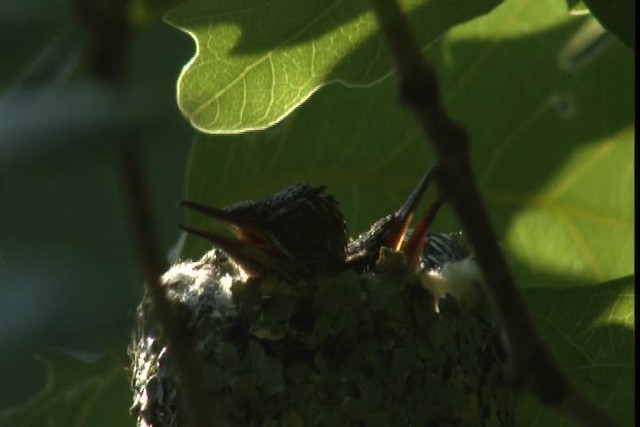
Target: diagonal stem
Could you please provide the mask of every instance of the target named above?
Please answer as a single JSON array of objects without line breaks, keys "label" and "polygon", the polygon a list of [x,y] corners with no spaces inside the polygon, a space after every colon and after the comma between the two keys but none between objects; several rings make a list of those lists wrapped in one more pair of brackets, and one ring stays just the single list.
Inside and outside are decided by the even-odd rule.
[{"label": "diagonal stem", "polygon": [[188,320],[179,314],[166,296],[165,289],[161,284],[160,277],[167,268],[158,249],[157,239],[151,218],[153,218],[147,194],[140,161],[133,145],[129,140],[120,144],[119,163],[125,194],[128,204],[132,230],[139,247],[139,255],[145,276],[145,287],[153,306],[154,313],[160,324],[167,340],[174,360],[174,366],[180,379],[181,391],[184,395],[182,402],[186,406],[192,425],[198,427],[212,427],[217,424],[216,397],[207,391],[202,380],[203,367],[200,359],[195,351],[194,339],[188,327]]},{"label": "diagonal stem", "polygon": [[[167,268],[160,251],[153,223],[153,216],[148,198],[147,188],[144,181],[142,164],[136,153],[136,148],[132,137],[123,135],[118,160],[122,181],[122,186],[127,200],[132,229],[138,247],[140,260],[145,276],[145,287],[153,306],[154,312],[162,328],[174,359],[174,366],[178,374],[184,403],[188,412],[188,420],[194,427],[211,427],[217,424],[216,397],[207,392],[202,379],[203,371],[201,361],[195,351],[194,340],[188,328],[187,320],[176,311],[169,300],[162,285],[160,277]],[[89,33],[90,43],[87,50],[87,59],[90,73],[96,80],[109,85],[116,90],[124,87],[127,81],[127,52],[131,31],[128,15],[129,0],[73,0],[73,6],[77,18]]]},{"label": "diagonal stem", "polygon": [[372,4],[397,66],[400,82],[400,94],[402,101],[410,107],[423,130],[435,149],[439,166],[435,177],[442,195],[452,206],[460,220],[484,276],[488,292],[502,329],[509,358],[508,375],[517,390],[526,390],[537,396],[542,402],[563,409],[583,426],[609,426],[613,423],[601,410],[587,399],[571,384],[555,362],[549,351],[536,334],[503,255],[500,250],[485,207],[473,177],[468,151],[469,139],[466,130],[449,116],[443,106],[434,68],[425,60],[418,45],[412,35],[407,20],[396,0],[372,0]]}]

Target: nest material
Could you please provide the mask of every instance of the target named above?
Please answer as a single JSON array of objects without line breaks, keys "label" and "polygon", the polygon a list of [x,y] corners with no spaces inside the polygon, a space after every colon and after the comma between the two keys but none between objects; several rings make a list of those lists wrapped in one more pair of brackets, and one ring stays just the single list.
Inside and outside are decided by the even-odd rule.
[{"label": "nest material", "polygon": [[[327,277],[291,284],[271,279],[249,279],[220,251],[214,249],[197,262],[176,264],[162,277],[169,299],[180,309],[187,313],[205,369],[203,379],[212,396],[212,403],[221,408],[222,426],[508,426],[515,424],[513,395],[502,380],[503,355],[496,329],[481,310],[462,310],[454,298],[448,297],[436,302],[417,276],[395,272],[358,274],[350,271]],[[171,355],[155,322],[149,301],[145,298],[139,307],[130,352],[132,359],[131,381],[134,397],[132,412],[139,426],[169,427],[186,425],[179,403],[179,388],[170,364]]]}]

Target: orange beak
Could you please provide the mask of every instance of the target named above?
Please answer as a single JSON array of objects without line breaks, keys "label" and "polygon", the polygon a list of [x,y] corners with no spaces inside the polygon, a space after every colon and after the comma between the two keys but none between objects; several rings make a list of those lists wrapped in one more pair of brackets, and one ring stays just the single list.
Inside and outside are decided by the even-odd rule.
[{"label": "orange beak", "polygon": [[274,270],[287,278],[294,268],[295,263],[281,262],[288,258],[288,254],[281,250],[275,241],[266,230],[262,230],[258,225],[236,217],[223,209],[213,208],[189,201],[183,201],[178,205],[190,209],[207,216],[223,222],[235,234],[235,238],[218,232],[180,225],[181,229],[189,233],[206,239],[226,252],[243,268],[248,275],[253,276],[259,275],[266,269]]},{"label": "orange beak", "polygon": [[431,167],[427,172],[398,211],[376,222],[371,228],[350,243],[347,250],[349,255],[347,264],[359,271],[366,271],[374,268],[379,253],[379,249],[384,246],[397,250],[404,250],[409,268],[413,271],[418,265],[430,226],[443,202],[441,198],[437,199],[428,210],[424,217],[420,221],[418,226],[405,245],[403,245],[410,224],[416,209],[432,179],[435,168]]},{"label": "orange beak", "polygon": [[[433,177],[434,168],[432,167],[427,172],[413,191],[407,200],[396,214],[384,236],[382,244],[395,250],[400,250],[415,211]],[[443,199],[439,196],[431,205],[425,214],[420,220],[416,228],[402,249],[406,256],[408,267],[411,271],[415,270],[420,259],[422,250],[427,238],[427,234],[439,210],[443,203]]]},{"label": "orange beak", "polygon": [[424,216],[420,220],[418,224],[404,246],[403,250],[407,263],[407,269],[412,272],[417,269],[427,237],[428,232],[439,210],[443,203],[443,199],[439,196],[430,206]]},{"label": "orange beak", "polygon": [[430,168],[393,218],[391,223],[383,238],[382,245],[391,248],[395,250],[399,250],[401,246],[416,209],[431,181],[434,169]]}]

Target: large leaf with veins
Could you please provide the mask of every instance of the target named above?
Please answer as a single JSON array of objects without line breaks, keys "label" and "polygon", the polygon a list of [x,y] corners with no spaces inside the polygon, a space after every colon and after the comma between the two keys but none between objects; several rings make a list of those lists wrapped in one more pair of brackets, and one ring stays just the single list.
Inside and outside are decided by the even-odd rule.
[{"label": "large leaf with veins", "polygon": [[[570,16],[562,2],[517,1],[507,3],[481,19],[459,26],[428,49],[427,54],[436,66],[447,108],[466,126],[471,137],[472,163],[496,229],[537,323],[555,354],[590,395],[605,398],[606,405],[623,426],[633,419],[633,382],[624,380],[633,346],[633,303],[632,286],[605,286],[602,282],[633,274],[634,194],[634,57],[629,50],[613,38],[593,50],[584,33],[596,35],[588,17]],[[339,199],[352,235],[363,230],[376,219],[395,210],[434,159],[410,113],[397,103],[396,80],[391,78],[366,90],[355,91],[336,85],[325,88],[282,123],[265,132],[223,137],[199,135],[193,149],[188,180],[188,198],[216,206],[265,195],[297,180],[327,186]],[[460,228],[446,206],[434,225],[437,230],[456,230]],[[535,410],[522,410],[523,424],[536,424],[535,419],[547,419],[549,412],[536,404]],[[209,244],[189,237],[183,254],[194,257],[206,249]],[[215,227],[199,216],[190,216],[187,222],[200,227]],[[584,52],[575,52],[575,38],[580,38]],[[612,381],[601,380],[610,374]],[[567,337],[576,345],[567,345]]]},{"label": "large leaf with veins", "polygon": [[[233,0],[211,1],[197,0],[176,8],[167,15],[167,20],[193,37],[197,46],[196,55],[184,69],[178,83],[178,104],[195,128],[208,133],[233,133],[265,128],[281,120],[322,86],[331,82],[340,82],[349,86],[370,86],[391,72],[392,64],[378,32],[375,18],[367,0]],[[416,24],[417,34],[421,45],[427,45],[454,25],[486,12],[501,0],[402,0],[403,6]]]},{"label": "large leaf with veins", "polygon": [[[492,214],[497,231],[513,259],[514,267],[520,286],[594,284],[633,273],[633,56],[616,42],[580,68],[569,73],[559,66],[559,56],[588,19],[569,16],[563,6],[551,11],[548,5],[520,4],[502,7],[485,18],[460,27],[429,51],[430,59],[437,65],[444,96],[450,110],[468,127],[472,140],[472,156],[479,183]],[[189,198],[219,206],[246,198],[262,196],[296,180],[328,185],[340,200],[353,234],[397,207],[433,160],[418,126],[396,100],[394,80],[389,80],[364,91],[353,91],[337,86],[327,88],[307,103],[287,121],[263,133],[222,137],[198,136],[192,157],[188,187]],[[435,226],[446,229],[457,227],[446,210]],[[195,255],[204,248],[204,244],[189,239],[186,253]],[[547,275],[553,279],[541,279],[541,274]]]}]

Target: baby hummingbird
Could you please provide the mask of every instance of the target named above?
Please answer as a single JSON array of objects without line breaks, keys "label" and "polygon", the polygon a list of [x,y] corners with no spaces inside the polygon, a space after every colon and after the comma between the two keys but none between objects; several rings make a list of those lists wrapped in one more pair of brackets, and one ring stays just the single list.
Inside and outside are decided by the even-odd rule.
[{"label": "baby hummingbird", "polygon": [[380,219],[371,226],[369,230],[361,234],[347,245],[347,264],[356,270],[362,272],[374,270],[379,257],[380,249],[384,247],[397,251],[402,249],[406,257],[407,265],[409,270],[414,270],[418,265],[429,228],[443,202],[441,198],[437,199],[430,207],[417,226],[405,243],[405,238],[408,233],[408,229],[416,209],[432,179],[434,171],[433,166],[426,173],[407,199],[397,211]]},{"label": "baby hummingbird", "polygon": [[300,184],[294,184],[264,199],[253,201],[246,201],[220,209],[209,207],[190,201],[183,201],[180,205],[222,222],[234,232],[234,237],[212,231],[183,226],[181,228],[190,233],[207,239],[224,250],[239,265],[251,276],[274,276],[291,281],[320,274],[339,271],[345,264],[347,237],[345,221],[335,198],[326,192],[326,186],[316,187]]},{"label": "baby hummingbird", "polygon": [[398,267],[393,258],[387,259],[381,255],[389,256],[389,250],[380,250],[386,248],[392,251],[401,251],[403,260],[399,268],[418,276],[424,288],[428,289],[434,298],[435,308],[439,310],[439,301],[448,295],[455,298],[462,309],[471,310],[481,306],[482,300],[481,290],[482,276],[471,251],[462,241],[462,234],[429,233],[429,229],[443,201],[440,196],[433,202],[413,230],[408,229],[416,208],[432,179],[434,168],[430,168],[402,206],[394,213],[384,217],[372,225],[370,229],[350,242],[347,247],[347,265],[359,272],[372,272],[390,268],[395,271]]}]

